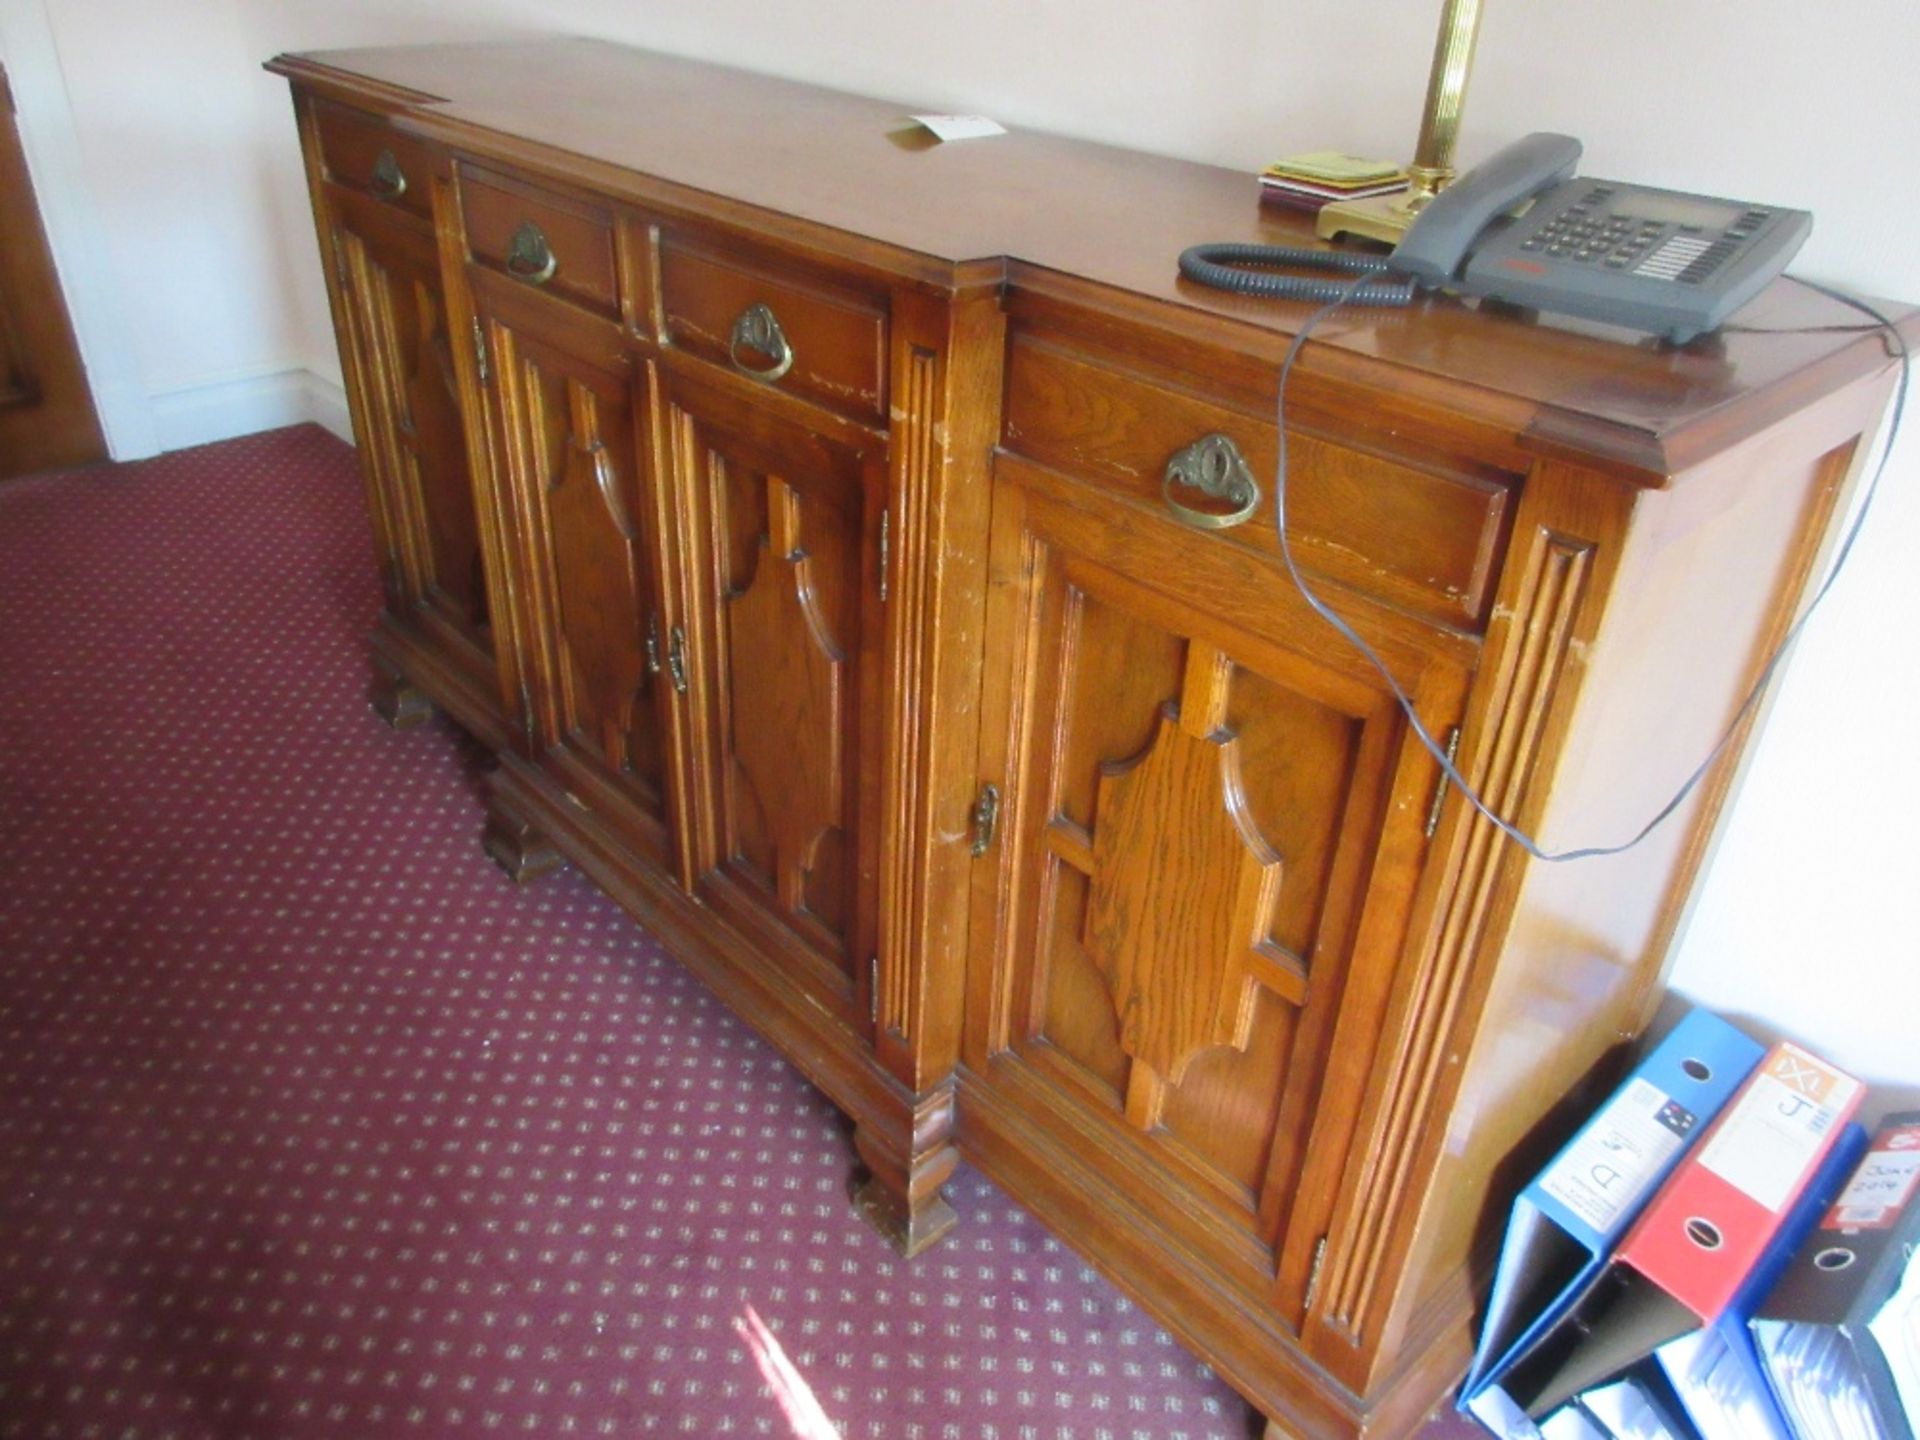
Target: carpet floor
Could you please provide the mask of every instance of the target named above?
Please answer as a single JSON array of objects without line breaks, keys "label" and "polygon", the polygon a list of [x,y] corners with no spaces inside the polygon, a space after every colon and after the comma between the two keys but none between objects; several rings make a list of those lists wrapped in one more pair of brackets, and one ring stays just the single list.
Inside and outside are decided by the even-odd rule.
[{"label": "carpet floor", "polygon": [[393,733],[366,708],[364,639],[381,599],[353,451],[311,425],[164,456],[0,485],[0,1364],[0,1438],[84,1437],[790,1436],[806,1424],[795,1373],[840,1434],[884,1440],[1243,1440],[1259,1431],[1233,1391],[993,1186],[964,1168],[952,1191],[962,1225],[945,1247],[908,1266],[858,1220],[844,1198],[851,1148],[834,1109],[614,906],[571,870],[519,892],[480,854],[480,754],[446,723]]}]

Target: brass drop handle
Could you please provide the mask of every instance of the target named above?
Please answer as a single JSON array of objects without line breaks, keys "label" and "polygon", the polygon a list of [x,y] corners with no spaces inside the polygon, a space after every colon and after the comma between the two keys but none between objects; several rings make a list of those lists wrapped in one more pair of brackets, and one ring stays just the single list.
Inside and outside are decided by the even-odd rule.
[{"label": "brass drop handle", "polygon": [[[1233,528],[1251,517],[1261,502],[1261,490],[1239,449],[1227,435],[1216,432],[1202,437],[1169,457],[1163,476],[1163,499],[1177,520],[1196,528],[1213,530]],[[1232,504],[1237,508],[1226,512],[1193,508],[1176,498],[1174,491],[1179,486]]]},{"label": "brass drop handle", "polygon": [[408,187],[406,178],[391,150],[383,149],[376,158],[371,173],[371,186],[376,193],[389,198],[396,198],[405,193]]},{"label": "brass drop handle", "polygon": [[510,236],[504,266],[511,275],[532,285],[542,285],[549,281],[557,271],[557,259],[544,233],[531,221],[523,221]]},{"label": "brass drop handle", "polygon": [[[766,383],[773,383],[785,375],[793,364],[794,352],[772,310],[763,303],[755,303],[741,313],[732,326],[728,353],[733,366],[742,373]],[[742,360],[740,352],[742,346],[772,357],[775,363],[768,368],[756,368]]]}]

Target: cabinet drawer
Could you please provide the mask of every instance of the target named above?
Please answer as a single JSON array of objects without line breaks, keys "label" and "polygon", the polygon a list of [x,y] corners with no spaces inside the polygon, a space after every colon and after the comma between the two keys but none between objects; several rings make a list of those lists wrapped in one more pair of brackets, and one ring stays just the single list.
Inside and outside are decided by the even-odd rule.
[{"label": "cabinet drawer", "polygon": [[[1275,425],[1202,397],[1199,376],[1192,391],[1128,369],[1106,356],[1025,332],[1017,337],[1010,358],[1002,440],[1004,448],[1148,504],[1161,515],[1212,530],[1219,542],[1245,546],[1269,556],[1284,583],[1274,524]],[[1515,477],[1487,466],[1388,457],[1289,429],[1288,534],[1298,562],[1345,584],[1448,625],[1483,625],[1508,528]],[[1168,476],[1170,462],[1185,452],[1184,472],[1227,475],[1226,451],[1205,437],[1224,435],[1244,460],[1252,492],[1234,485],[1231,498],[1211,495]]]},{"label": "cabinet drawer", "polygon": [[315,102],[314,113],[326,177],[333,182],[373,196],[400,209],[431,221],[431,152],[420,141],[396,132],[382,117],[325,101]]},{"label": "cabinet drawer", "polygon": [[530,286],[608,317],[618,317],[620,298],[612,210],[609,206],[547,190],[500,172],[463,164],[460,168],[460,196],[468,249],[474,260]]},{"label": "cabinet drawer", "polygon": [[661,285],[666,339],[678,348],[750,375],[862,421],[885,420],[886,312],[881,300],[824,278],[799,274],[777,260],[748,259],[696,246],[682,238],[666,237],[661,248]]}]

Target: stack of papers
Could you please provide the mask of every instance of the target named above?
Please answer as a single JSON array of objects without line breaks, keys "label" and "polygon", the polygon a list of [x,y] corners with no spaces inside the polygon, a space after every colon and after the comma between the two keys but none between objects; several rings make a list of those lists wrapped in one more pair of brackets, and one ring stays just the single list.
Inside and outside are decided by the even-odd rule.
[{"label": "stack of papers", "polygon": [[1390,194],[1406,189],[1409,182],[1407,172],[1395,163],[1330,151],[1321,151],[1284,157],[1266,168],[1260,176],[1263,202],[1313,212],[1332,201]]},{"label": "stack of papers", "polygon": [[1908,1255],[1902,1285],[1869,1323],[1869,1329],[1885,1358],[1894,1380],[1904,1416],[1910,1426],[1915,1416],[1920,1416],[1920,1257],[1920,1249]]}]

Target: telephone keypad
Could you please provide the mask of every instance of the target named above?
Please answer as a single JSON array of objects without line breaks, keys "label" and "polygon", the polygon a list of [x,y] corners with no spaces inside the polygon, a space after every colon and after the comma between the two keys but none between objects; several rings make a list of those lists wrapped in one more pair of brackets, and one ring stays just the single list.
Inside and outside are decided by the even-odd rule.
[{"label": "telephone keypad", "polygon": [[[1645,330],[1681,344],[1715,327],[1779,271],[1805,238],[1811,222],[1806,213],[1600,179],[1560,180],[1574,147],[1562,137],[1538,136],[1482,176],[1466,177],[1461,201],[1428,214],[1405,241],[1409,271],[1432,283],[1455,277],[1463,294]],[[1523,191],[1536,169],[1544,185],[1510,223],[1502,223],[1498,197]]]},{"label": "telephone keypad", "polygon": [[1581,264],[1598,264],[1654,279],[1667,279],[1689,284],[1703,280],[1728,259],[1772,214],[1756,208],[1745,211],[1717,234],[1696,223],[1677,224],[1608,210],[1607,203],[1615,193],[1610,189],[1595,189],[1552,217],[1519,244],[1518,248]]}]

